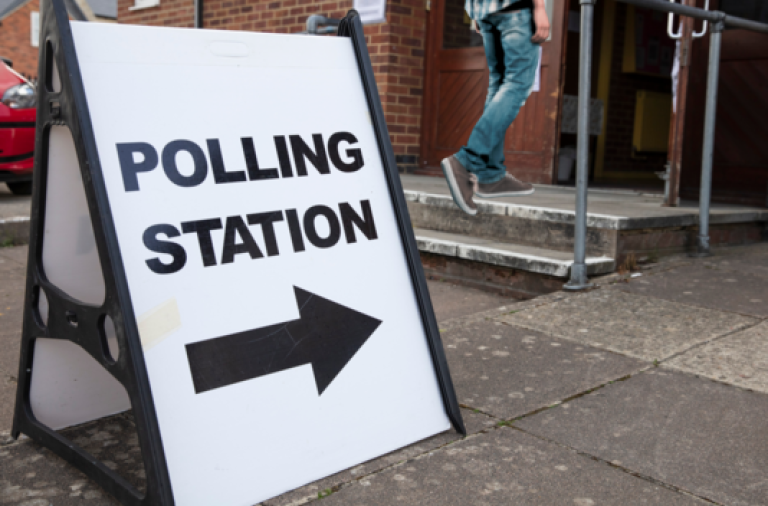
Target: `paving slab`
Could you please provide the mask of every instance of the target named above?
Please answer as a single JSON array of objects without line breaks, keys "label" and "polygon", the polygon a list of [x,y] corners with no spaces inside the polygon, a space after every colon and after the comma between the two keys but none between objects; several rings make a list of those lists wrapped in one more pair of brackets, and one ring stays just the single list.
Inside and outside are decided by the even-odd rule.
[{"label": "paving slab", "polygon": [[385,472],[362,478],[324,499],[322,505],[386,506],[391,505],[478,506],[507,505],[620,506],[651,505],[676,506],[701,505],[698,500],[637,478],[602,463],[586,458],[564,448],[505,427],[461,441]]},{"label": "paving slab", "polygon": [[768,497],[768,439],[766,429],[768,414],[768,396],[680,373],[654,369],[621,382],[615,383],[566,404],[520,421],[516,425],[528,432],[545,437],[643,475],[651,477],[717,503],[734,506],[765,505]]},{"label": "paving slab", "polygon": [[441,332],[465,326],[472,325],[478,321],[492,321],[499,317],[514,311],[520,311],[524,309],[549,304],[555,301],[563,299],[566,295],[561,292],[553,292],[548,294],[538,296],[534,298],[525,300],[513,299],[514,305],[501,306],[493,309],[458,318],[443,320],[439,322]]},{"label": "paving slab", "polygon": [[0,337],[0,348],[3,350],[0,354],[0,432],[11,428],[16,396],[18,370],[19,344],[16,339]]},{"label": "paving slab", "polygon": [[[265,501],[263,506],[291,506],[315,499],[325,491],[338,489],[344,484],[356,480],[361,477],[374,473],[438,449],[463,438],[459,434],[453,431],[448,431],[437,435],[404,448],[328,477],[322,479],[277,497]],[[481,431],[493,428],[499,420],[462,408],[462,415],[469,435],[476,434]]]},{"label": "paving slab", "polygon": [[31,208],[31,196],[21,196],[12,194],[5,184],[0,183],[0,221],[4,219],[15,217],[29,217]]},{"label": "paving slab", "polygon": [[[26,276],[27,250],[26,246],[20,247],[0,247],[0,292],[4,292],[8,294],[19,293],[23,300]],[[3,299],[0,295],[0,313],[4,312]],[[2,320],[0,320],[0,334],[3,328]]]},{"label": "paving slab", "polygon": [[2,283],[0,286],[0,338],[5,337],[20,337],[21,335],[23,316],[23,305],[25,293],[25,279],[20,271],[12,275],[7,275],[0,273],[0,279]]},{"label": "paving slab", "polygon": [[768,242],[761,243],[737,248],[725,248],[715,250],[714,256],[704,259],[703,263],[710,266],[721,269],[739,271],[747,274],[760,276],[768,278]]},{"label": "paving slab", "polygon": [[693,349],[664,363],[664,367],[683,371],[768,394],[768,322],[764,322],[759,325]]},{"label": "paving slab", "polygon": [[[15,403],[21,330],[23,313],[23,303],[26,272],[25,268],[27,247],[13,247],[11,248],[0,248],[0,431],[11,429],[13,412]],[[23,263],[18,260],[24,258]]]},{"label": "paving slab", "polygon": [[461,404],[502,419],[511,419],[551,405],[569,397],[637,371],[646,366],[644,362],[609,352],[555,338],[544,334],[519,327],[483,320],[443,332],[442,336],[458,399]]},{"label": "paving slab", "polygon": [[[51,452],[29,440],[8,446],[0,446],[0,504],[22,506],[79,506],[83,505],[118,506],[120,504],[75,468]],[[145,490],[145,475],[138,440],[133,426],[124,416],[115,416],[101,422],[66,431],[66,435],[128,481],[141,492]]]},{"label": "paving slab", "polygon": [[502,296],[437,280],[428,280],[427,283],[433,305],[438,322],[466,316],[473,314],[503,307],[499,312],[503,312],[507,306],[520,302],[516,299]]},{"label": "paving slab", "polygon": [[[3,313],[6,306],[3,306],[3,298],[8,298],[14,296],[16,299],[23,298],[25,286],[26,272],[25,268],[19,265],[15,262],[0,255],[0,292],[6,296],[0,295],[0,313]],[[0,333],[3,328],[2,320],[0,320]]]},{"label": "paving slab", "polygon": [[11,429],[13,412],[15,403],[18,369],[19,351],[23,312],[23,303],[26,272],[25,268],[27,247],[13,247],[11,248],[0,248],[0,431]]},{"label": "paving slab", "polygon": [[630,278],[629,283],[617,283],[611,287],[630,293],[635,293],[697,306],[755,316],[762,318],[768,317],[768,278],[737,270],[714,268],[704,264],[696,264],[637,278]]},{"label": "paving slab", "polygon": [[[58,505],[74,506],[87,505],[111,506],[119,504],[92,481],[56,455],[32,441],[27,440],[0,447],[0,505],[37,506],[38,503],[28,503],[23,501],[38,500],[41,506]],[[101,420],[78,428],[64,431],[67,436],[125,478],[136,488],[143,491],[146,484],[137,435],[128,413]],[[463,437],[451,430],[432,437],[270,500],[265,505],[286,505],[317,498],[319,491],[336,488],[363,475],[373,473],[437,449]],[[494,427],[498,420],[463,409],[464,420],[469,433],[474,434]],[[0,430],[0,441],[7,436],[7,432]]]},{"label": "paving slab", "polygon": [[753,326],[758,323],[758,319],[731,313],[712,310],[613,289],[601,289],[571,296],[551,304],[527,309],[499,317],[500,321],[574,341],[649,361],[660,360],[686,350],[694,345]]},{"label": "paving slab", "polygon": [[1,286],[5,284],[7,276],[16,275],[19,271],[26,272],[24,266],[16,262],[12,255],[4,255],[4,250],[8,249],[10,248],[4,247],[0,249],[0,280],[2,280]]},{"label": "paving slab", "polygon": [[25,268],[27,261],[28,250],[28,246],[24,245],[25,246],[20,246],[0,247],[0,258],[16,263],[19,267]]}]

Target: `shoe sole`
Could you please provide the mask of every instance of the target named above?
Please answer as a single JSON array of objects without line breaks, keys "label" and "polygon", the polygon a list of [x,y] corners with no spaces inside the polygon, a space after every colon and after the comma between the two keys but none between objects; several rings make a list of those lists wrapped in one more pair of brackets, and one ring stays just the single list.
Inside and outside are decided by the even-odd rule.
[{"label": "shoe sole", "polygon": [[464,212],[473,216],[477,214],[477,210],[469,208],[464,202],[461,197],[461,193],[449,162],[445,158],[441,163],[441,168],[446,178],[452,198],[458,207]]},{"label": "shoe sole", "polygon": [[488,194],[484,194],[479,192],[475,192],[475,195],[482,198],[490,198],[509,197],[530,195],[534,193],[536,189],[532,188],[533,189],[523,191],[515,192],[509,192]]}]

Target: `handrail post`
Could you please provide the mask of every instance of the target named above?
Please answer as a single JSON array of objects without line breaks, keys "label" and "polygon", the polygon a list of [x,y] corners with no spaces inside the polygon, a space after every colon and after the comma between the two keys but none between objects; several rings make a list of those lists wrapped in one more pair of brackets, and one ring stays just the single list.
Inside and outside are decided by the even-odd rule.
[{"label": "handrail post", "polygon": [[696,249],[690,256],[697,257],[705,257],[711,255],[709,240],[709,229],[710,207],[713,165],[713,158],[719,72],[722,36],[724,26],[723,15],[721,19],[713,23],[711,29],[706,98],[702,163],[699,203],[699,226]]},{"label": "handrail post", "polygon": [[581,290],[593,286],[587,278],[586,259],[587,205],[587,199],[589,147],[589,113],[591,93],[592,52],[593,32],[594,6],[597,0],[580,0],[581,8],[580,47],[577,141],[576,211],[575,215],[574,246],[574,261],[571,267],[571,276],[564,288],[570,290]]}]

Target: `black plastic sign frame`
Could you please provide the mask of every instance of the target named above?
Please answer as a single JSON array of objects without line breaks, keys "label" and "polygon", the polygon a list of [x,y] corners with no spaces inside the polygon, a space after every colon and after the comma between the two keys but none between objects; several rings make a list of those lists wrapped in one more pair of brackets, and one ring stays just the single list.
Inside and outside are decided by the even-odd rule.
[{"label": "black plastic sign frame", "polygon": [[[16,439],[22,432],[75,466],[125,506],[151,505],[170,506],[175,504],[138,330],[108,199],[74,43],[64,0],[53,0],[44,4],[41,25],[37,122],[31,226],[20,364],[12,436]],[[146,492],[142,494],[128,482],[71,441],[35,418],[30,403],[30,392],[35,344],[37,338],[68,340],[80,346],[124,387],[131,402],[146,474]],[[72,133],[106,290],[105,302],[100,306],[85,304],[69,296],[49,281],[43,268],[43,239],[48,173],[48,144],[51,128],[56,125],[66,125]],[[457,431],[466,434],[440,337],[410,221],[359,16],[356,11],[350,11],[339,25],[338,36],[351,38],[375,132],[402,244],[447,416]],[[112,362],[103,325],[107,315],[114,322],[120,354],[117,360]],[[43,291],[49,306],[47,323],[43,322],[38,308]],[[53,84],[58,69],[61,90],[55,93]]]}]

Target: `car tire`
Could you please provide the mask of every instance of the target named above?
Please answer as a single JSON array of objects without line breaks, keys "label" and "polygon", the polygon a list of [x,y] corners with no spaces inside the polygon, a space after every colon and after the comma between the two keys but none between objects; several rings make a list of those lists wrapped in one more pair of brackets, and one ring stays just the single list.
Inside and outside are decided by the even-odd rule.
[{"label": "car tire", "polygon": [[16,195],[32,195],[32,181],[27,181],[25,182],[10,182],[6,183],[11,192]]}]

